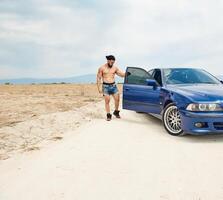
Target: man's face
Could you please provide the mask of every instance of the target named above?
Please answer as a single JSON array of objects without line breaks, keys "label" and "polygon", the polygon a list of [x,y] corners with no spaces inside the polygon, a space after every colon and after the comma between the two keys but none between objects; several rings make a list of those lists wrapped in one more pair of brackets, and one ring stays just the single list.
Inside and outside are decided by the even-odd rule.
[{"label": "man's face", "polygon": [[115,60],[107,60],[107,63],[110,68],[112,67],[115,62]]}]

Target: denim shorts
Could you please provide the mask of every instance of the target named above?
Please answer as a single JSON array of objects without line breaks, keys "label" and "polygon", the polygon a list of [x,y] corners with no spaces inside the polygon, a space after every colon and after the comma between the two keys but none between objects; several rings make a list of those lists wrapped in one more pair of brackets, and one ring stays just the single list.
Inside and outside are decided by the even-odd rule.
[{"label": "denim shorts", "polygon": [[113,84],[109,85],[103,84],[102,88],[103,92],[103,95],[112,95],[117,93],[118,91],[116,84]]}]

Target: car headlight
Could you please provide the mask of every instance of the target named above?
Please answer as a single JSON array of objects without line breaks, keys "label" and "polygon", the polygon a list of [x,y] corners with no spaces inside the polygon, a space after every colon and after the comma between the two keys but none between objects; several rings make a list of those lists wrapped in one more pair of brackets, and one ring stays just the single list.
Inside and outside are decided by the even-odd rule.
[{"label": "car headlight", "polygon": [[186,110],[193,111],[223,111],[223,109],[219,104],[213,103],[191,103],[193,104],[189,104],[186,109]]}]

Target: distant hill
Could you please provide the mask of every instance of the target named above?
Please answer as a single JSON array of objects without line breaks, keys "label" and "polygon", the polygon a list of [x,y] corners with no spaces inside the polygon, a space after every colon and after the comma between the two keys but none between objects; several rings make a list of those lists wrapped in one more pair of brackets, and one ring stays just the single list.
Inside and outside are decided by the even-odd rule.
[{"label": "distant hill", "polygon": [[[87,74],[85,75],[77,76],[65,78],[48,78],[50,79],[27,78],[9,79],[0,79],[0,84],[10,83],[11,84],[39,84],[48,83],[46,84],[55,83],[96,83],[96,74]],[[116,78],[116,82],[123,82],[123,79],[122,79],[118,77]]]}]

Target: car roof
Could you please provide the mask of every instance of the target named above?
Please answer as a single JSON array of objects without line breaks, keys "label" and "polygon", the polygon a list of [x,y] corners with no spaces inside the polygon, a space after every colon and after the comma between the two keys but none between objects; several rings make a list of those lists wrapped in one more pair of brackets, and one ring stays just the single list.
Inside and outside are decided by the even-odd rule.
[{"label": "car roof", "polygon": [[151,68],[147,71],[153,70],[157,70],[158,69],[162,70],[167,69],[202,69],[202,68],[188,67],[164,67],[166,68],[162,67],[160,68]]}]

